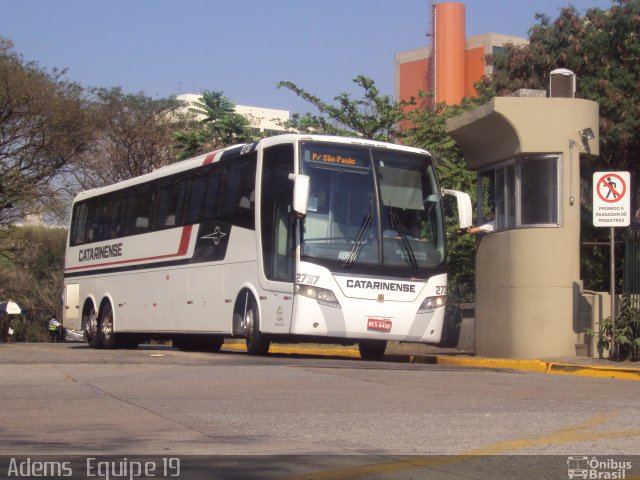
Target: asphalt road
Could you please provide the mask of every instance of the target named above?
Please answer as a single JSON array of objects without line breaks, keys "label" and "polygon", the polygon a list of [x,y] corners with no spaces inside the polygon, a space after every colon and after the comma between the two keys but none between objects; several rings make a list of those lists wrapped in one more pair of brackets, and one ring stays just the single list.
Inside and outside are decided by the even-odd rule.
[{"label": "asphalt road", "polygon": [[[493,456],[510,455],[559,455],[566,471],[566,455],[637,455],[640,450],[640,383],[636,381],[548,375],[525,372],[383,362],[367,362],[351,358],[292,355],[249,356],[232,350],[219,353],[184,352],[166,347],[142,347],[136,350],[91,350],[80,344],[1,344],[0,349],[0,455],[156,455],[165,457],[192,455],[277,456],[290,455],[313,459],[307,467],[330,456],[332,472],[353,471],[354,463],[396,464],[398,456],[453,455]],[[362,476],[318,476],[312,478],[371,478],[372,471]],[[382,478],[409,478],[388,470]]]}]

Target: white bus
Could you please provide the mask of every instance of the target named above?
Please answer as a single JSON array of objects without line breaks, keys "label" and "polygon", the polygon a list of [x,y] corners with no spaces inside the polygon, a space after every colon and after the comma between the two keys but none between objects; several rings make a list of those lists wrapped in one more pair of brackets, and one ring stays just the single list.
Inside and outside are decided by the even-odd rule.
[{"label": "white bus", "polygon": [[[358,345],[363,359],[382,358],[388,340],[439,343],[442,332],[447,285],[445,236],[442,197],[431,156],[424,150],[354,138],[307,135],[283,135],[213,152],[110,186],[80,193],[74,201],[66,251],[64,301],[64,324],[67,329],[82,331],[91,347],[133,346],[148,338],[172,339],[175,346],[219,350],[226,337],[245,338],[249,354],[266,354],[271,342],[319,341]],[[468,195],[449,191],[457,196],[462,228],[470,224],[471,207]]]}]

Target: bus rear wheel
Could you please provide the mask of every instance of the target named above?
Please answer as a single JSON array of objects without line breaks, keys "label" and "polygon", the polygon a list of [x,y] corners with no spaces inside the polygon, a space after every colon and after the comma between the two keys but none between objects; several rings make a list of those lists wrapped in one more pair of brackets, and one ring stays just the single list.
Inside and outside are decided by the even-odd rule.
[{"label": "bus rear wheel", "polygon": [[387,344],[387,342],[383,340],[363,340],[358,342],[358,346],[361,358],[364,360],[379,361],[383,359]]},{"label": "bus rear wheel", "polygon": [[267,355],[270,345],[270,339],[260,331],[260,323],[258,309],[254,299],[250,296],[246,309],[244,321],[247,353],[251,355]]},{"label": "bus rear wheel", "polygon": [[87,307],[83,313],[82,326],[84,337],[90,348],[97,348],[101,347],[100,338],[98,334],[98,316],[94,307],[92,305]]},{"label": "bus rear wheel", "polygon": [[113,325],[113,311],[110,303],[106,302],[103,307],[100,316],[98,331],[102,346],[109,349],[118,348],[118,340],[117,336],[114,332]]}]

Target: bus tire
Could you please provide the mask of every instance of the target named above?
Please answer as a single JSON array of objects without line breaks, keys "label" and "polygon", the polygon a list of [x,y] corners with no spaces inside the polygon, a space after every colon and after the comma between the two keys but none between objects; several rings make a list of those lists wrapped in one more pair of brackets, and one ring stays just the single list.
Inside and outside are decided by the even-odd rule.
[{"label": "bus tire", "polygon": [[101,340],[98,334],[98,319],[97,314],[93,305],[89,305],[83,310],[82,327],[84,337],[90,348],[101,348]]},{"label": "bus tire", "polygon": [[253,297],[249,296],[245,314],[245,333],[247,353],[251,355],[267,355],[270,345],[270,339],[260,331],[260,323],[258,309],[255,301]]},{"label": "bus tire", "polygon": [[109,349],[113,349],[118,347],[118,339],[113,328],[113,312],[111,303],[107,301],[102,308],[101,311],[98,327],[98,335],[101,339],[102,347]]},{"label": "bus tire", "polygon": [[361,358],[364,360],[379,361],[383,359],[387,344],[387,341],[381,340],[362,340],[358,342],[358,346]]}]

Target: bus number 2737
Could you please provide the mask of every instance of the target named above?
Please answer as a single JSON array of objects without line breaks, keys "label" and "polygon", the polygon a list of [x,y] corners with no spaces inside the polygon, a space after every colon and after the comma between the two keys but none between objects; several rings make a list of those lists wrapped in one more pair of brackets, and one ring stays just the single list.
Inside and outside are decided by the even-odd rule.
[{"label": "bus number 2737", "polygon": [[317,284],[318,280],[319,280],[319,276],[300,273],[296,273],[296,282],[300,284],[304,284],[313,285]]}]

